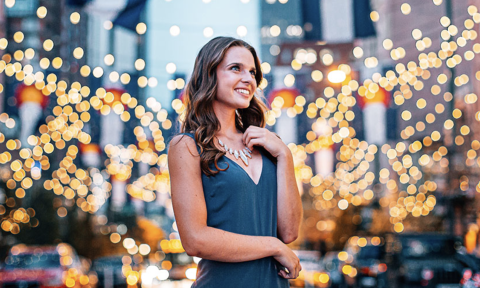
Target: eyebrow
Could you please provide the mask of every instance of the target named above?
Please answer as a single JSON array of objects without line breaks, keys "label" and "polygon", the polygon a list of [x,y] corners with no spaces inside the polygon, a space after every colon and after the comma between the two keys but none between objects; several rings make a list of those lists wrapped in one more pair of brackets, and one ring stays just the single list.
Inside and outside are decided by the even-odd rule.
[{"label": "eyebrow", "polygon": [[[244,67],[242,66],[246,66],[244,64],[235,62],[233,63],[231,63],[227,65],[227,67],[230,66],[236,65]],[[252,67],[251,69],[256,72],[256,67]]]}]

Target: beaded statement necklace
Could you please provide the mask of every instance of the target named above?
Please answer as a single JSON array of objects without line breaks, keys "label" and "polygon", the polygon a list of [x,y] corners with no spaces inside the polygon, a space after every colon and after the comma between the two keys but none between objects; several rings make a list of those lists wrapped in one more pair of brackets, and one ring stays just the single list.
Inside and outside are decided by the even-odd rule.
[{"label": "beaded statement necklace", "polygon": [[238,160],[239,158],[243,161],[246,166],[248,166],[248,158],[252,159],[252,151],[247,147],[239,151],[231,149],[219,139],[218,140],[220,145],[224,148],[226,152],[228,152],[232,155]]}]

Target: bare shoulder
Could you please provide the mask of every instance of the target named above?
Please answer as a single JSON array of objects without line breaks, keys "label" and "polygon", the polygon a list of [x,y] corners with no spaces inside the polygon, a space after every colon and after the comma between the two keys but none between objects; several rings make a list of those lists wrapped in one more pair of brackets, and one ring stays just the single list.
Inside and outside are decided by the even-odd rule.
[{"label": "bare shoulder", "polygon": [[177,181],[178,179],[181,183],[184,179],[185,175],[189,175],[189,177],[201,176],[200,158],[195,141],[192,137],[185,135],[177,135],[173,137],[169,144],[168,155],[168,165],[170,176],[172,183],[180,184]]},{"label": "bare shoulder", "polygon": [[195,141],[192,137],[185,135],[180,134],[173,137],[169,144],[168,154],[169,158],[173,157],[174,158],[186,158],[184,157],[191,158],[198,158],[199,155]]}]

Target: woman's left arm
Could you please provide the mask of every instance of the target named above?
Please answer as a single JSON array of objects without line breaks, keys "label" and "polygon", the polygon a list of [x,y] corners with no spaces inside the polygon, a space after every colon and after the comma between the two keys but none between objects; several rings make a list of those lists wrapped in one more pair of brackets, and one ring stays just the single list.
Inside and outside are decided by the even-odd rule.
[{"label": "woman's left arm", "polygon": [[277,217],[278,225],[277,223],[279,238],[286,244],[290,243],[296,240],[298,236],[300,224],[302,219],[303,210],[301,201],[295,176],[293,158],[291,151],[287,148],[285,152],[277,157]]},{"label": "woman's left arm", "polygon": [[298,236],[300,224],[303,216],[303,210],[301,200],[296,182],[294,169],[293,156],[290,150],[281,139],[267,129],[254,126],[250,126],[244,133],[244,143],[251,150],[255,145],[264,147],[271,155],[277,159],[277,226],[278,236],[283,242],[287,244],[296,240]]}]

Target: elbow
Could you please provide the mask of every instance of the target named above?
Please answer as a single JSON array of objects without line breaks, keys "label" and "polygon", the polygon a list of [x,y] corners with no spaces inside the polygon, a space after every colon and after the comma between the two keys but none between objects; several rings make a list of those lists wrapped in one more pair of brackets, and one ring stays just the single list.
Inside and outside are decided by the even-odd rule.
[{"label": "elbow", "polygon": [[183,241],[182,242],[183,247],[187,255],[191,256],[192,257],[201,257],[202,252],[201,251],[202,244],[199,244],[199,238],[192,235],[191,235]]},{"label": "elbow", "polygon": [[193,245],[188,245],[190,246],[185,246],[184,248],[187,255],[193,257],[198,257],[198,253],[199,254],[197,249],[193,247],[191,246]]},{"label": "elbow", "polygon": [[298,237],[298,233],[294,232],[293,232],[291,233],[290,233],[284,237],[282,237],[282,239],[285,244],[289,244],[295,241]]},{"label": "elbow", "polygon": [[289,244],[293,242],[298,239],[299,235],[299,227],[293,227],[291,226],[285,229],[280,229],[277,231],[280,239],[286,244]]},{"label": "elbow", "polygon": [[189,239],[184,242],[182,240],[182,244],[186,254],[192,257],[199,257],[199,252],[198,245],[194,244],[197,242],[193,239]]}]

